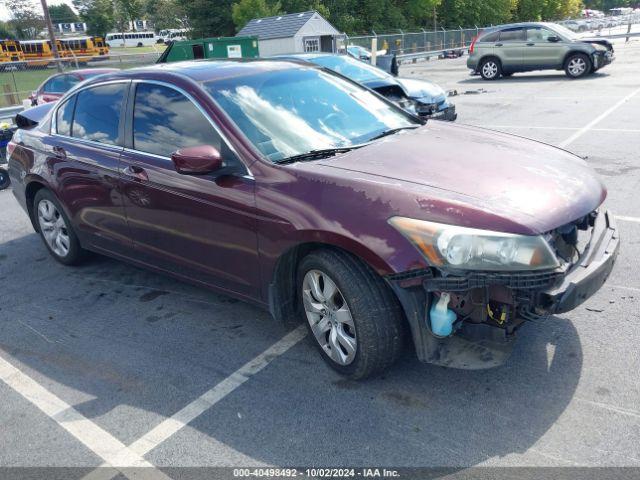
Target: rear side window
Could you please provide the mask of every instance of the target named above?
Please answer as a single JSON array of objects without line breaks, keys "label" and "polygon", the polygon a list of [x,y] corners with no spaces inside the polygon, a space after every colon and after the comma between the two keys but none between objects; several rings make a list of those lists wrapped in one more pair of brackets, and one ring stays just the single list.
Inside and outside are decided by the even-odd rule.
[{"label": "rear side window", "polygon": [[70,136],[71,134],[71,126],[73,117],[73,113],[75,104],[76,96],[74,96],[65,101],[63,105],[59,107],[56,113],[56,132],[61,135]]},{"label": "rear side window", "polygon": [[491,32],[482,37],[479,41],[482,42],[494,42],[498,41],[499,33],[501,33],[497,31],[495,32]]},{"label": "rear side window", "polygon": [[127,84],[117,84],[103,85],[84,90],[77,94],[75,113],[72,126],[72,136],[79,138],[112,145],[118,144],[119,122],[122,104]]},{"label": "rear side window", "polygon": [[204,145],[210,145],[221,151],[221,139],[208,120],[190,100],[174,89],[158,85],[141,83],[137,86],[135,98],[133,126],[133,148],[140,151],[167,157],[180,148]]},{"label": "rear side window", "polygon": [[507,29],[500,31],[500,36],[499,38],[501,42],[513,42],[524,41],[525,39],[524,33],[524,29],[520,28],[514,29]]}]

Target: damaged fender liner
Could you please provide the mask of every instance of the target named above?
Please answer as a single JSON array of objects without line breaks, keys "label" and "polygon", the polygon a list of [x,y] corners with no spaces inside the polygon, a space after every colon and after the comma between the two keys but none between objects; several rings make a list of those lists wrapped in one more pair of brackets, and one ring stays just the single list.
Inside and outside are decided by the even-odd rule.
[{"label": "damaged fender liner", "polygon": [[416,270],[387,276],[386,280],[399,299],[409,323],[418,359],[423,362],[460,369],[478,369],[491,368],[505,363],[511,353],[515,339],[515,333],[486,323],[473,323],[463,322],[461,326],[451,337],[439,338],[432,334],[428,324],[428,315],[434,291],[456,291],[500,285],[513,289],[514,293],[526,291],[531,293],[527,311],[536,311],[541,316],[567,312],[575,308],[591,296],[603,285],[613,268],[619,249],[619,234],[608,211],[596,219],[589,246],[577,263],[567,271],[502,273],[470,272],[466,275],[441,277],[435,275],[431,269]]}]

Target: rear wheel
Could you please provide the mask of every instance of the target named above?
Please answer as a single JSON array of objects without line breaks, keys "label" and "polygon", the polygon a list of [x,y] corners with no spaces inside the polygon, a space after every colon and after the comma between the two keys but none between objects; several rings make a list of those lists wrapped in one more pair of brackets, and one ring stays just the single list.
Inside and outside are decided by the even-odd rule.
[{"label": "rear wheel", "polygon": [[565,72],[568,77],[573,79],[582,77],[590,73],[592,68],[591,62],[589,58],[586,54],[577,53],[569,56],[565,63]]},{"label": "rear wheel", "polygon": [[86,255],[86,251],[82,249],[71,224],[57,200],[51,192],[45,189],[41,189],[36,194],[34,201],[34,214],[37,220],[39,232],[42,239],[50,253],[57,261],[66,265],[75,265],[82,261]]},{"label": "rear wheel", "polygon": [[365,378],[388,368],[398,357],[402,348],[404,332],[403,314],[397,300],[382,279],[356,258],[343,252],[328,250],[322,250],[310,254],[302,260],[298,272],[298,290],[310,333],[324,360],[339,373],[355,379]]},{"label": "rear wheel", "polygon": [[500,61],[494,57],[483,60],[480,66],[480,74],[484,80],[494,80],[500,77],[502,70]]},{"label": "rear wheel", "polygon": [[5,169],[1,168],[0,169],[0,190],[3,190],[9,187],[10,183],[10,179],[8,173]]}]

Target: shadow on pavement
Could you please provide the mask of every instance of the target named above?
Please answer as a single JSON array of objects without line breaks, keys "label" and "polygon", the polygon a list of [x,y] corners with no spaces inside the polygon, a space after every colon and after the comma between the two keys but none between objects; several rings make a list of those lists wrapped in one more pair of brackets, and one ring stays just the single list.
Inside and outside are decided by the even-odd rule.
[{"label": "shadow on pavement", "polygon": [[[580,339],[572,323],[560,317],[523,327],[514,354],[505,367],[482,371],[461,371],[420,364],[411,350],[385,376],[360,383],[344,380],[324,365],[307,338],[189,425],[196,430],[259,462],[276,465],[391,466],[472,466],[491,458],[528,451],[553,426],[572,399],[580,377],[582,362]],[[35,233],[0,245],[0,274],[8,300],[0,312],[0,348],[27,367],[25,371],[47,385],[81,412],[127,444],[142,436],[163,418],[176,412],[282,337],[284,329],[255,307],[99,256],[80,268],[63,267],[50,258]],[[206,463],[206,442],[177,447],[175,442],[188,441],[191,429],[185,429],[157,448],[153,457],[187,459],[198,451]],[[42,334],[46,341],[19,325],[19,319]],[[540,463],[555,463],[540,453],[534,454]]]}]

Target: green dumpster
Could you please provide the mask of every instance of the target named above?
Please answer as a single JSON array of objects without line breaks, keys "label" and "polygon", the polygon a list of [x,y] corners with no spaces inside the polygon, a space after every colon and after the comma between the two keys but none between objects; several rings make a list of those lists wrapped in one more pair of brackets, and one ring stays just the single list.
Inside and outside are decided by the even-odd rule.
[{"label": "green dumpster", "polygon": [[258,38],[253,36],[245,37],[228,37],[206,38],[180,41],[176,41],[169,44],[159,59],[157,63],[163,63],[197,59],[220,58],[257,58],[259,55]]}]

